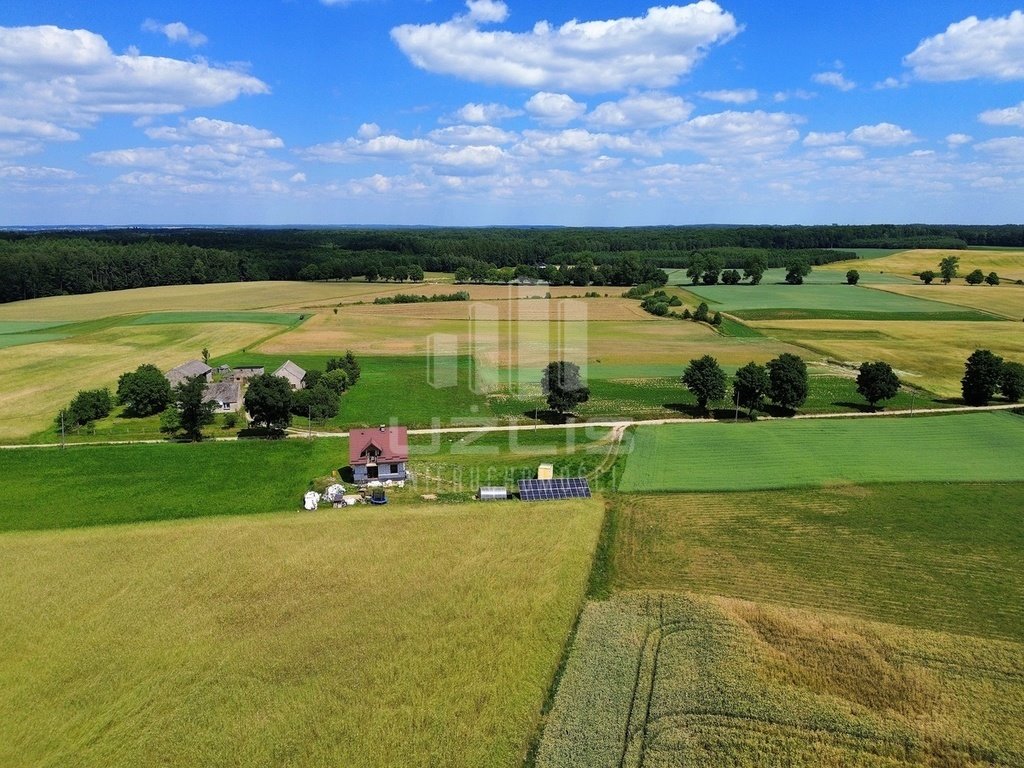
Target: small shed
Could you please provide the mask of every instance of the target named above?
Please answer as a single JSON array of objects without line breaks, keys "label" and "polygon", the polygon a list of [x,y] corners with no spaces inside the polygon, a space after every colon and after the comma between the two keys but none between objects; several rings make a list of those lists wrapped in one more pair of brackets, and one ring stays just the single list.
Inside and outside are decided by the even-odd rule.
[{"label": "small shed", "polygon": [[553,479],[553,464],[547,463],[543,463],[538,466],[537,479],[542,480],[549,480]]},{"label": "small shed", "polygon": [[485,486],[479,488],[478,495],[479,500],[484,501],[499,501],[508,499],[508,491],[506,487],[501,487]]},{"label": "small shed", "polygon": [[305,383],[306,371],[290,360],[286,360],[272,375],[283,378],[287,381],[293,390],[299,390],[305,388]]}]

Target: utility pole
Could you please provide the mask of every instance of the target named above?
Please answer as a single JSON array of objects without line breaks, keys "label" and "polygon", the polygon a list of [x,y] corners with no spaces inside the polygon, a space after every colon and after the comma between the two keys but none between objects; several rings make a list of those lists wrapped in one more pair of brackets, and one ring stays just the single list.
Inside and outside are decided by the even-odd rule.
[{"label": "utility pole", "polygon": [[734,388],[735,396],[734,398],[735,402],[734,423],[738,423],[738,389]]},{"label": "utility pole", "polygon": [[60,411],[61,425],[61,451],[65,450],[65,412],[63,409]]},{"label": "utility pole", "polygon": [[312,431],[311,408],[311,404],[308,408],[308,438],[311,442],[312,438]]}]

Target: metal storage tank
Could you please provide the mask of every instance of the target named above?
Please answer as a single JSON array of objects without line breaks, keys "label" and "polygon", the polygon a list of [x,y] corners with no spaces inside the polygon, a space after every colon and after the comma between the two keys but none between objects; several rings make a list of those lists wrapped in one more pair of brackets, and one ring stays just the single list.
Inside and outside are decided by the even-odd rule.
[{"label": "metal storage tank", "polygon": [[508,492],[506,487],[480,487],[478,494],[478,498],[482,501],[487,501],[508,500]]}]

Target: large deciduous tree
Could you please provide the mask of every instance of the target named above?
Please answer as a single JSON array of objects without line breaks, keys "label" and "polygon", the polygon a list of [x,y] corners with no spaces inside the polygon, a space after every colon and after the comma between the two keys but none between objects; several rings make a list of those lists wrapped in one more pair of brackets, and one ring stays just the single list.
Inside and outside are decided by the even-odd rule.
[{"label": "large deciduous tree", "polygon": [[764,274],[768,267],[766,258],[761,253],[750,257],[745,266],[744,273],[744,277],[750,279],[751,285],[756,285],[760,283]]},{"label": "large deciduous tree", "polygon": [[119,379],[117,389],[117,401],[126,408],[126,412],[129,416],[144,417],[159,413],[166,409],[171,399],[171,389],[170,382],[156,366],[149,364],[142,364],[135,371],[122,374]]},{"label": "large deciduous tree", "polygon": [[875,408],[878,402],[891,399],[899,392],[900,382],[889,363],[880,362],[865,362],[861,364],[856,381],[858,391],[868,402],[871,407]]},{"label": "large deciduous tree", "polygon": [[698,359],[691,360],[682,377],[682,382],[697,400],[698,409],[707,413],[709,402],[724,399],[726,392],[726,376],[715,358],[708,354]]},{"label": "large deciduous tree", "polygon": [[964,375],[961,381],[962,387],[963,400],[967,405],[978,406],[986,405],[993,397],[999,387],[1003,369],[1003,359],[988,350],[980,349],[972,353],[966,362]]},{"label": "large deciduous tree", "polygon": [[1003,396],[1010,402],[1019,402],[1024,396],[1024,364],[1016,362],[1005,362],[1002,367],[1000,378],[1000,390]]},{"label": "large deciduous tree", "polygon": [[285,379],[269,373],[251,379],[244,398],[245,409],[256,425],[274,429],[285,429],[290,423],[293,392],[289,384]]},{"label": "large deciduous tree", "polygon": [[733,388],[735,400],[738,404],[747,408],[752,414],[761,408],[763,398],[768,393],[771,383],[767,368],[751,361],[737,370],[733,383]]},{"label": "large deciduous tree", "polygon": [[[108,389],[103,389],[79,391],[75,397],[64,411],[64,426],[74,428],[89,425],[94,421],[109,416],[113,406],[113,399]],[[58,415],[56,424],[60,425],[60,416]]]},{"label": "large deciduous tree", "polygon": [[769,396],[772,401],[783,408],[794,411],[805,402],[808,394],[808,376],[805,362],[799,357],[790,353],[783,353],[779,357],[769,361],[767,365],[770,381]]},{"label": "large deciduous tree", "polygon": [[556,361],[548,364],[542,375],[541,386],[549,407],[553,411],[561,414],[570,413],[578,405],[587,401],[590,394],[589,388],[583,385],[578,364],[566,361]]},{"label": "large deciduous tree", "polygon": [[812,269],[810,265],[805,259],[793,257],[786,265],[787,273],[785,279],[786,282],[793,285],[799,285],[803,283],[805,277],[811,273]]},{"label": "large deciduous tree", "polygon": [[942,259],[939,264],[939,272],[942,278],[943,284],[949,284],[953,279],[957,277],[959,265],[959,257],[951,255]]},{"label": "large deciduous tree", "polygon": [[179,383],[173,390],[173,403],[178,414],[178,426],[184,436],[189,440],[197,442],[202,440],[202,428],[207,425],[213,423],[215,403],[206,399],[206,383],[203,377],[196,376]]}]

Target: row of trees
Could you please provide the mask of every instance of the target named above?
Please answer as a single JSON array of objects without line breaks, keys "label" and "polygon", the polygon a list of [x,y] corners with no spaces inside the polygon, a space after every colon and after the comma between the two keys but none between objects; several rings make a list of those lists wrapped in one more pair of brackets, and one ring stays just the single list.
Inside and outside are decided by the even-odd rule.
[{"label": "row of trees", "polygon": [[[926,284],[930,284],[939,276],[943,284],[948,284],[958,277],[960,260],[958,256],[950,255],[942,259],[938,266],[938,273],[932,270],[926,270],[918,273],[918,277]],[[984,283],[994,286],[1000,284],[1001,280],[997,273],[993,271],[986,275],[981,269],[974,269],[965,276],[965,282],[970,285],[980,285]]]},{"label": "row of trees", "polygon": [[[763,366],[752,362],[738,369],[733,381],[733,396],[735,404],[746,408],[753,414],[762,408],[766,400],[788,410],[795,410],[806,401],[808,390],[808,378],[806,365],[800,357],[786,352]],[[725,400],[727,392],[727,377],[715,358],[709,355],[690,361],[681,381],[695,397],[699,411],[708,412],[709,402]]]}]

